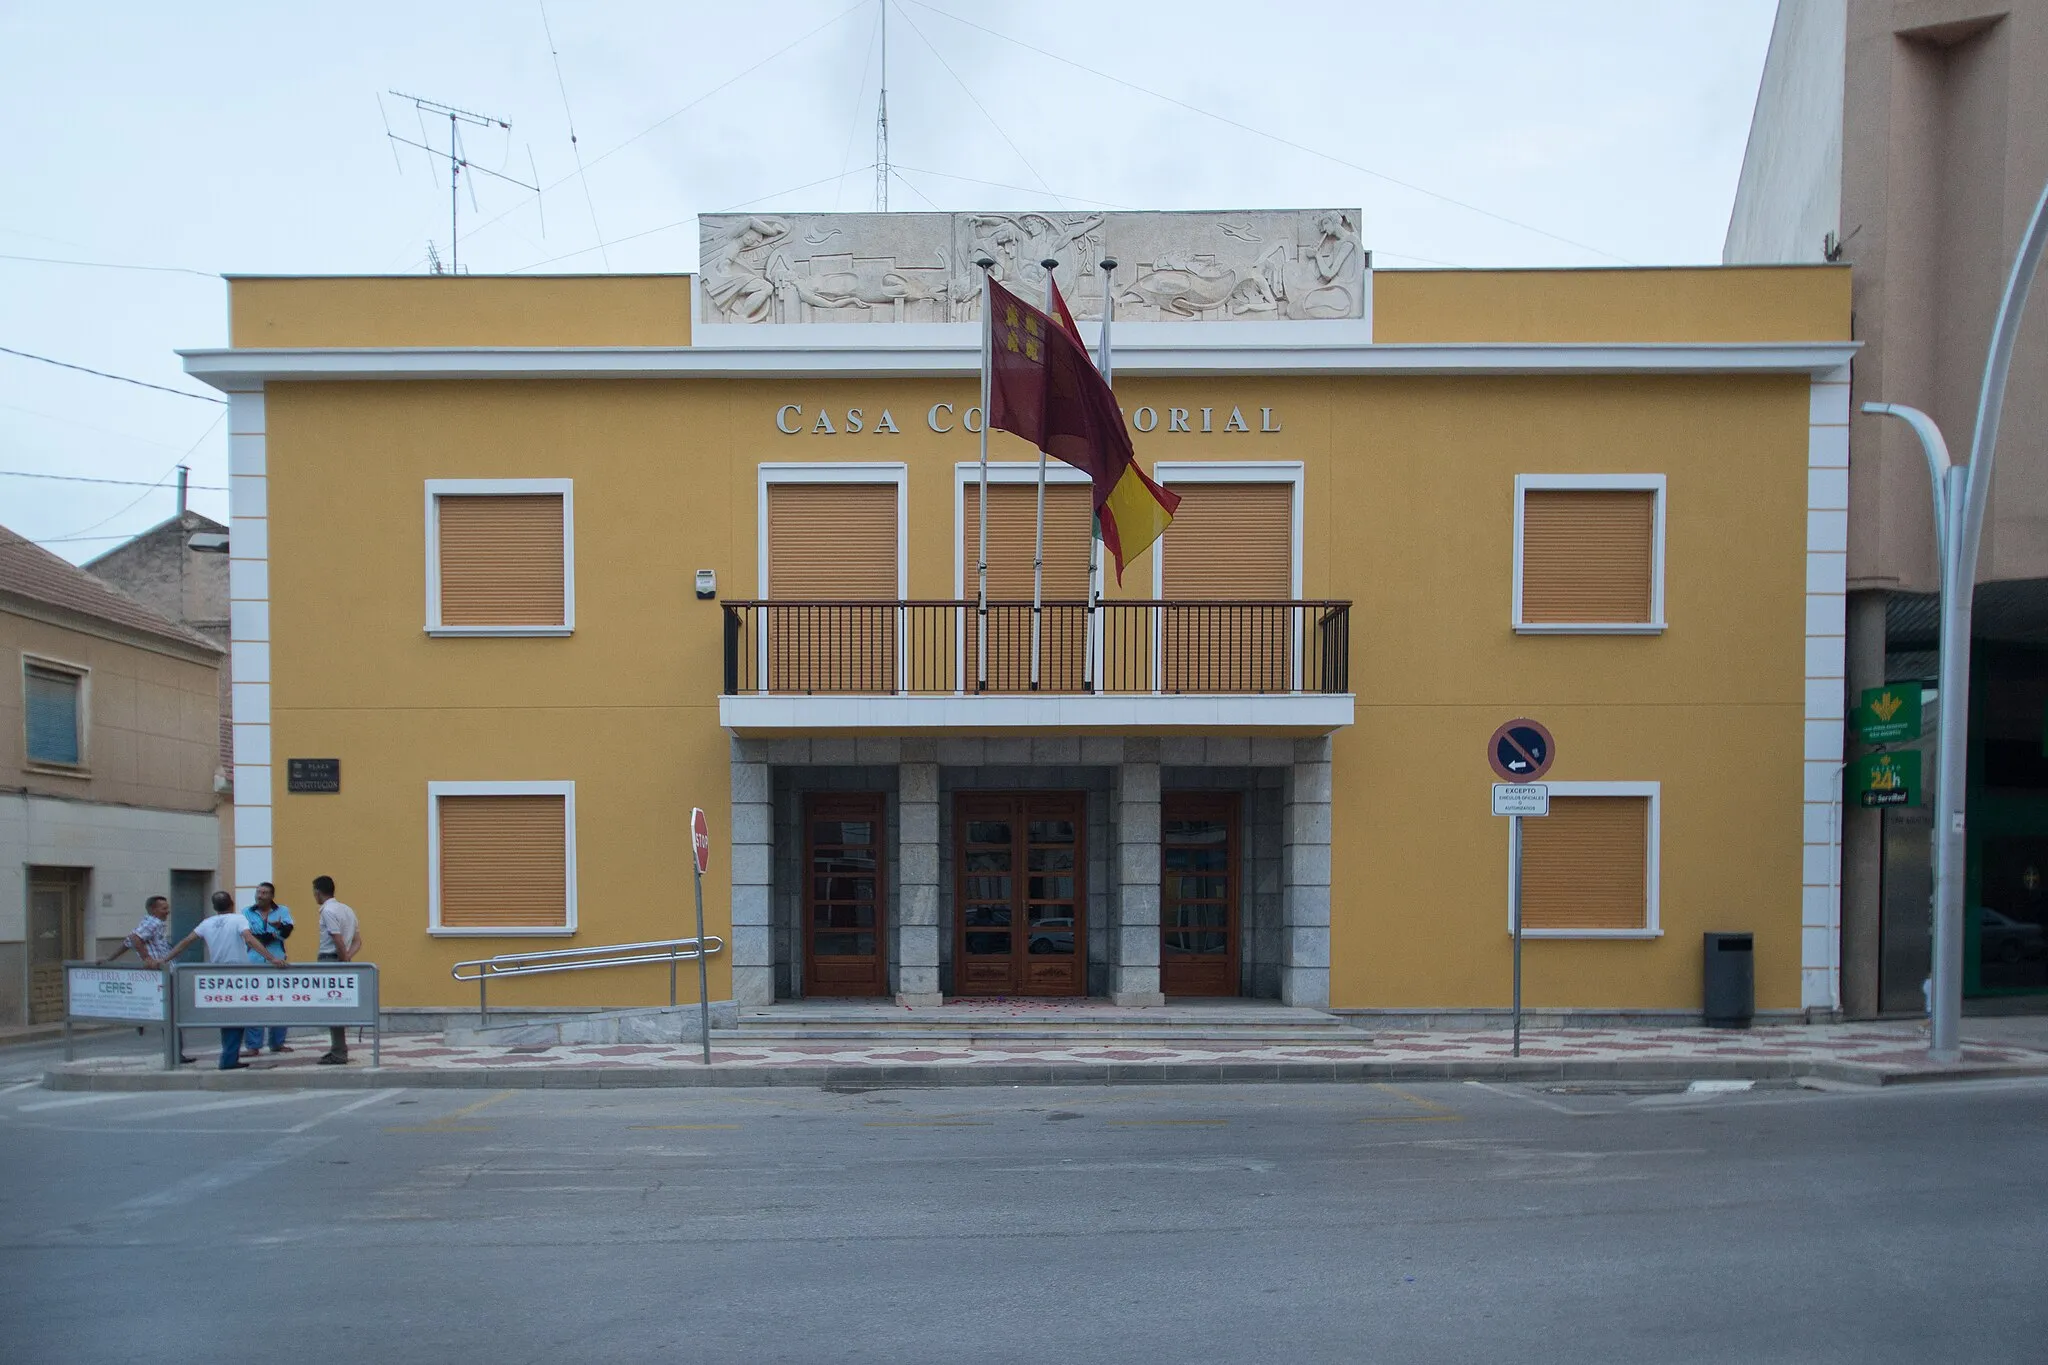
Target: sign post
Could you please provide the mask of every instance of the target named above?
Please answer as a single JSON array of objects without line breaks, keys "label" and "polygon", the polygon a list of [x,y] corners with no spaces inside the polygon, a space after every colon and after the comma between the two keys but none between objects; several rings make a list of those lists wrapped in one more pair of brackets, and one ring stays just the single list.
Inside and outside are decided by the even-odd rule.
[{"label": "sign post", "polygon": [[1554,758],[1554,742],[1548,730],[1535,720],[1517,719],[1499,726],[1489,741],[1488,760],[1499,780],[1492,788],[1492,808],[1494,816],[1506,816],[1510,822],[1510,904],[1512,947],[1512,1056],[1519,1058],[1522,1027],[1522,969],[1523,947],[1522,884],[1522,818],[1548,816],[1549,788],[1537,781],[1549,770]]},{"label": "sign post", "polygon": [[708,992],[708,973],[704,945],[705,936],[702,879],[708,868],[710,841],[707,816],[701,808],[693,808],[691,816],[696,923],[696,946],[700,1004],[700,1037],[703,1063],[708,1067],[711,1062],[709,1035],[710,1027]]}]

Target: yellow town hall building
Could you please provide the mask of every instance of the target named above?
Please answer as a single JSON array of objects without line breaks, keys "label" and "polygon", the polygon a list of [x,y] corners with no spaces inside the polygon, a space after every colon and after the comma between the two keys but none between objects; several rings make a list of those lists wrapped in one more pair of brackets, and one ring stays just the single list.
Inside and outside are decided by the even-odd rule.
[{"label": "yellow town hall building", "polygon": [[[1503,1010],[1509,995],[1508,825],[1489,813],[1487,739],[1504,720],[1533,717],[1556,737],[1550,817],[1526,822],[1527,1001],[1536,1008],[1698,1014],[1703,931],[1753,932],[1759,1010],[1826,1013],[1837,1005],[1834,853],[1842,725],[1849,337],[1848,272],[1839,268],[1375,271],[1349,211],[1192,214],[743,215],[705,219],[699,276],[235,278],[230,348],[186,353],[188,372],[230,395],[237,890],[271,879],[286,900],[326,873],[358,912],[388,1009],[462,1005],[451,964],[496,953],[674,938],[690,933],[689,811],[711,813],[712,995],[752,1006],[813,997],[1089,996],[1134,1005],[1233,995],[1357,1013]],[[974,616],[979,433],[979,254],[1018,292],[1038,298],[1049,258],[1089,337],[1114,299],[1115,388],[1143,465],[1184,500],[1164,540],[1091,598],[1087,484],[1055,464],[1046,497],[1045,603],[1036,687],[1029,652],[1036,453],[1005,433],[990,438],[988,639]],[[666,970],[543,977],[502,1002],[531,1007],[662,1004]],[[291,781],[306,759],[337,760],[339,783]]]}]

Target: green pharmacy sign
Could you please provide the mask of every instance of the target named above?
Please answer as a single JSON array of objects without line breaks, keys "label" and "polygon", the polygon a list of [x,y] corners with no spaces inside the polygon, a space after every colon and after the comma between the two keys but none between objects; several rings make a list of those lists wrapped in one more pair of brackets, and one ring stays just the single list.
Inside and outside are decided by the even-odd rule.
[{"label": "green pharmacy sign", "polygon": [[1849,770],[1849,789],[1864,807],[1919,805],[1922,786],[1921,755],[1918,751],[1905,750],[1867,755],[1852,761]]},{"label": "green pharmacy sign", "polygon": [[1916,681],[1863,690],[1855,716],[1858,738],[1866,744],[1883,744],[1914,741],[1920,738],[1922,719],[1922,685]]}]

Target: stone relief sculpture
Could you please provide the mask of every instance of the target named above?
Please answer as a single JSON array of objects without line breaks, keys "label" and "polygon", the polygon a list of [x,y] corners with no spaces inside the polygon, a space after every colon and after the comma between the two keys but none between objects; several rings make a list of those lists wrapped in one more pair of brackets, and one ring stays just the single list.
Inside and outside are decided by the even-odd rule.
[{"label": "stone relief sculpture", "polygon": [[708,215],[699,218],[702,262],[697,317],[703,323],[908,322],[971,321],[980,318],[980,257],[992,258],[994,276],[1035,301],[1045,290],[1043,259],[1056,259],[1060,287],[1079,318],[1100,318],[1108,284],[1098,264],[1107,255],[1121,262],[1113,282],[1119,319],[1175,322],[1343,319],[1364,317],[1371,262],[1359,239],[1357,211],[1328,210],[1247,212]]}]

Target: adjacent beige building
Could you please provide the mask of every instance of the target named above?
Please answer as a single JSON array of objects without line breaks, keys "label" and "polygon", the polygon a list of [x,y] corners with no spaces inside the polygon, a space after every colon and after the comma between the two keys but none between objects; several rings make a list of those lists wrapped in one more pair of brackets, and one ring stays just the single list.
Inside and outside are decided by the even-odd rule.
[{"label": "adjacent beige building", "polygon": [[62,1018],[62,961],[110,952],[139,919],[148,895],[172,895],[178,924],[197,919],[220,868],[216,781],[220,760],[220,648],[213,642],[10,532],[0,529],[0,662],[14,674],[0,689],[0,1026]]},{"label": "adjacent beige building", "polygon": [[[1986,349],[2006,275],[2048,170],[2048,0],[1781,0],[1723,256],[1729,264],[1838,261],[1852,265],[1855,339],[1847,552],[1849,700],[1865,687],[1933,677],[1938,621],[1930,484],[1920,446],[1902,424],[1860,414],[1861,403],[1881,400],[1919,407],[1936,418],[1957,461],[1968,458]],[[2038,298],[2015,352],[1978,575],[1972,725],[1967,991],[1975,995],[2048,990],[2048,769],[2043,733],[2048,689],[2048,309]],[[1927,963],[1926,809],[1860,810],[1851,801],[1842,825],[1843,997],[1850,1015],[1917,1011]]]}]

